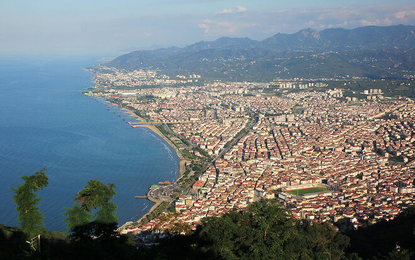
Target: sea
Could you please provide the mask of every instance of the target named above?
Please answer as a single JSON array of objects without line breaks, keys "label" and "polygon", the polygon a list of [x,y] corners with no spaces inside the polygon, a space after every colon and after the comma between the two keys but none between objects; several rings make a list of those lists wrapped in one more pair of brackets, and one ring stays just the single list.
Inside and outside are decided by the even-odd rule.
[{"label": "sea", "polygon": [[132,128],[127,122],[133,122],[137,120],[120,109],[101,100],[85,96],[80,93],[93,85],[93,75],[83,69],[98,64],[97,57],[67,57],[63,58],[21,57],[0,57],[0,223],[10,226],[19,226],[18,217],[12,197],[14,193],[10,188],[23,184],[22,176],[33,174],[44,169],[49,179],[49,185],[37,194],[41,199],[40,210],[44,216],[44,223],[48,231],[68,231],[63,213],[74,204],[73,197],[91,180],[98,180],[105,184],[113,183],[116,187],[113,201],[117,206],[117,214],[119,226],[129,221],[136,221],[149,211],[153,203],[145,199],[136,199],[134,195],[145,195],[149,187],[161,181],[173,181],[179,177],[179,159],[173,148],[162,139],[147,128]]}]

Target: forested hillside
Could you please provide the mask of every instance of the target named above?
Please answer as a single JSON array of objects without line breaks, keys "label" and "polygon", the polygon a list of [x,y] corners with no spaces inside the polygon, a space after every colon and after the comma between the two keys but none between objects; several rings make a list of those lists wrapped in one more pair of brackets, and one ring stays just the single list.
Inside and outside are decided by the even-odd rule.
[{"label": "forested hillside", "polygon": [[158,244],[148,248],[135,248],[133,236],[115,236],[100,238],[85,237],[81,240],[75,239],[67,234],[47,231],[42,235],[41,244],[42,252],[34,251],[26,241],[28,237],[21,229],[8,227],[0,226],[0,259],[370,259],[415,259],[415,208],[409,208],[399,215],[395,220],[366,226],[355,231],[351,230],[338,231],[337,227],[327,223],[318,223],[295,219],[274,200],[255,202],[245,211],[239,212],[231,211],[223,216],[204,219],[202,224],[193,232],[188,235],[167,235],[165,239],[160,240]]},{"label": "forested hillside", "polygon": [[183,48],[172,48],[133,52],[121,56],[105,65],[120,69],[133,70],[143,69],[156,70],[173,78],[177,75],[199,74],[206,79],[214,79],[236,81],[271,81],[277,78],[289,79],[294,78],[336,78],[359,77],[374,79],[398,79],[407,78],[415,74],[415,26],[400,26],[380,27],[372,26],[357,28],[353,30],[339,29],[328,29],[320,32],[310,29],[305,29],[293,34],[277,34],[262,41],[257,41],[246,38],[232,38],[224,37],[212,42],[199,42]]}]

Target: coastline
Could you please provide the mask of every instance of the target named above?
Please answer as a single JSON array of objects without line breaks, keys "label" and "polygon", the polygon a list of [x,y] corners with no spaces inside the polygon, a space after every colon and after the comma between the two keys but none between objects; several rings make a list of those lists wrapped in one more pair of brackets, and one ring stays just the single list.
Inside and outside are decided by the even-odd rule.
[{"label": "coastline", "polygon": [[[179,158],[179,175],[175,182],[177,182],[182,176],[186,170],[186,160],[180,152],[178,148],[172,143],[170,139],[165,136],[159,129],[150,123],[149,123],[143,118],[139,116],[132,111],[124,107],[120,107],[124,112],[136,118],[140,122],[127,122],[130,126],[134,128],[139,127],[146,127],[152,131],[164,140],[175,150],[177,155]],[[153,212],[154,210],[158,208],[163,201],[155,198],[151,196],[151,191],[150,188],[147,194],[147,199],[155,204],[150,208],[150,210],[139,219],[134,222],[139,223],[143,219]],[[124,223],[121,227],[128,226],[129,223]],[[117,106],[117,104],[110,103]],[[105,101],[109,103],[111,102]]]},{"label": "coastline", "polygon": [[140,127],[145,127],[151,130],[152,131],[168,143],[176,152],[176,153],[180,160],[179,163],[179,175],[178,179],[181,179],[180,178],[185,171],[185,159],[176,146],[172,143],[170,139],[168,139],[165,135],[161,133],[159,129],[150,123],[147,122],[147,121],[130,110],[126,108],[122,108],[123,111],[128,114],[134,117],[141,122],[129,122],[127,123],[133,127],[133,128]]},{"label": "coastline", "polygon": [[[177,147],[173,144],[171,140],[164,135],[159,129],[152,124],[148,122],[143,118],[139,116],[135,113],[129,109],[119,105],[120,104],[113,103],[107,100],[94,97],[106,103],[116,106],[125,113],[139,120],[135,122],[133,121],[126,122],[133,128],[140,127],[145,127],[149,129],[160,137],[167,142],[169,146],[173,148],[176,152],[176,153],[179,158],[179,177],[173,182],[175,183],[180,180],[186,170],[186,160]],[[129,221],[119,226],[120,229],[127,227],[133,223],[139,223],[143,219],[150,214],[156,209],[158,208],[163,201],[155,198],[151,196],[151,192],[150,187],[147,193],[147,200],[151,201],[151,202],[155,203],[149,210],[146,214],[144,214],[141,218],[134,222]]]}]

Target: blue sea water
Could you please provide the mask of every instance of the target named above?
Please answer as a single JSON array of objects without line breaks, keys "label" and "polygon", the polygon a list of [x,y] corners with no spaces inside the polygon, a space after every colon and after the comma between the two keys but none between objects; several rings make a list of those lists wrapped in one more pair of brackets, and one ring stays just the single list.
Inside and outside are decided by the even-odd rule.
[{"label": "blue sea water", "polygon": [[136,120],[118,108],[79,94],[92,85],[92,75],[82,69],[97,64],[93,57],[56,59],[26,59],[0,58],[0,223],[18,227],[17,215],[10,188],[23,183],[21,176],[30,175],[45,168],[50,184],[38,195],[43,198],[39,207],[45,216],[44,222],[48,230],[66,231],[66,225],[63,214],[66,207],[72,207],[75,195],[92,179],[97,179],[105,184],[115,183],[117,193],[113,201],[118,205],[117,214],[120,225],[128,221],[136,221],[150,209],[153,203],[144,199],[135,199],[134,195],[145,195],[151,185],[165,180],[174,181],[178,176],[178,158],[174,150],[162,139],[146,128],[133,128],[125,122]]}]

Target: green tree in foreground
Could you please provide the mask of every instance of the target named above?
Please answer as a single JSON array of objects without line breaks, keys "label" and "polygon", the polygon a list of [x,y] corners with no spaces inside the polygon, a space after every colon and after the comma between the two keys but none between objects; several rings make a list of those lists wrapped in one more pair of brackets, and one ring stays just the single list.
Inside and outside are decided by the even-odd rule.
[{"label": "green tree in foreground", "polygon": [[68,228],[72,233],[73,240],[80,240],[89,239],[94,236],[104,240],[110,238],[115,235],[114,231],[117,229],[117,222],[116,211],[117,207],[114,202],[110,202],[116,193],[114,192],[115,184],[110,184],[106,185],[96,180],[90,180],[83,190],[79,191],[74,199],[75,203],[72,208],[66,208],[66,213],[63,214],[67,216],[65,220],[68,224]]},{"label": "green tree in foreground", "polygon": [[284,260],[289,259],[315,259],[324,260],[359,259],[357,255],[345,255],[345,250],[349,244],[349,238],[335,230],[332,225],[325,223],[315,223],[304,220],[298,220],[292,217],[289,211],[281,207],[276,200],[265,200],[250,205],[247,210],[239,211],[231,211],[220,217],[210,217],[202,220],[202,225],[198,226],[195,232],[188,236],[175,236],[170,239],[160,241],[160,245],[154,248],[154,258],[163,259],[177,259],[177,255],[183,256],[178,259],[219,259],[223,260],[278,259]]},{"label": "green tree in foreground", "polygon": [[48,178],[45,173],[46,169],[44,169],[34,174],[29,176],[25,175],[21,177],[24,180],[24,184],[20,185],[20,184],[15,188],[10,189],[15,192],[13,198],[16,205],[16,210],[18,213],[18,219],[20,223],[22,229],[31,237],[41,234],[44,230],[44,226],[43,222],[44,216],[40,211],[39,204],[42,199],[38,198],[37,191],[43,190],[48,184]]}]

